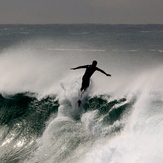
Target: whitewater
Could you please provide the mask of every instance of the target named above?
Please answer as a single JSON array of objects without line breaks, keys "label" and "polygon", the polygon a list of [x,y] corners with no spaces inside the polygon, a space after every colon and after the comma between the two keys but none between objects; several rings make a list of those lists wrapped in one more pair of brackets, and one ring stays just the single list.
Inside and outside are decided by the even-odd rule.
[{"label": "whitewater", "polygon": [[[163,163],[163,158],[163,72],[163,51],[162,47],[163,37],[163,25],[89,25],[0,25],[0,131],[0,155],[1,163]],[[90,86],[87,91],[83,94],[81,106],[79,108],[77,103],[84,69],[72,71],[70,68],[88,64],[91,64],[93,60],[97,60],[97,66],[113,76],[108,77],[96,71],[92,76]]]}]

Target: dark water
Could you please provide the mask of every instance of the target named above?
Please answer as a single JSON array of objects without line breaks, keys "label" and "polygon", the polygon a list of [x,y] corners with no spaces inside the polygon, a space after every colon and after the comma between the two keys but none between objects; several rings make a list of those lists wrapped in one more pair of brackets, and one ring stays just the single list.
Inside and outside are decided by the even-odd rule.
[{"label": "dark water", "polygon": [[[163,159],[162,157],[163,149],[162,142],[163,126],[163,88],[162,84],[163,80],[163,45],[163,25],[92,25],[87,24],[83,25],[0,25],[0,158],[2,163],[16,163],[20,162],[37,163],[125,163],[162,163]],[[79,91],[84,70],[71,71],[70,68],[80,65],[90,64],[95,58],[98,62],[98,66],[113,75],[111,78],[97,72],[92,77],[90,88],[83,95],[81,106],[78,107],[77,102],[79,98]]]},{"label": "dark water", "polygon": [[[5,98],[1,96],[1,117],[0,122],[2,130],[1,134],[1,148],[8,149],[3,151],[2,160],[5,162],[20,162],[24,159],[30,154],[37,148],[36,140],[42,135],[46,127],[47,122],[50,118],[54,119],[57,117],[57,113],[59,105],[59,102],[53,97],[46,97],[40,100],[30,96],[29,94],[22,93],[20,94],[16,94],[12,96]],[[84,104],[84,108],[83,113],[91,111],[98,111],[98,115],[96,117],[97,120],[101,118],[104,119],[100,122],[105,126],[113,125],[115,121],[119,120],[121,117],[123,112],[130,106],[132,106],[132,102],[130,103],[126,103],[126,99],[115,100],[108,103],[104,96],[88,98],[86,103]],[[108,135],[118,132],[123,128],[123,125],[119,125],[111,130],[110,134],[106,132],[105,134]],[[80,123],[80,116],[73,116],[74,123]],[[112,110],[112,108],[117,104],[121,105]],[[79,145],[80,139],[78,141],[74,149]],[[64,130],[60,133],[58,132],[55,134],[64,134]],[[69,130],[73,130],[73,128],[65,128],[70,132]],[[74,143],[72,138],[72,143]]]}]

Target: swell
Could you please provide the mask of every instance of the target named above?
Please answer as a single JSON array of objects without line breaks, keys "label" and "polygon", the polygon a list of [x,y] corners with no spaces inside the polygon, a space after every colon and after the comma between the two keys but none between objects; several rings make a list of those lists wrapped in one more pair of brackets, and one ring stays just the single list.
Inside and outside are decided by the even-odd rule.
[{"label": "swell", "polygon": [[[19,93],[11,96],[4,97],[0,94],[0,112],[1,116],[0,120],[1,130],[1,135],[0,139],[1,143],[0,151],[1,151],[0,157],[3,162],[20,162],[25,159],[27,159],[27,156],[37,149],[37,138],[41,137],[46,128],[47,122],[53,114],[53,119],[57,118],[58,109],[60,105],[58,99],[57,101],[56,96],[47,96],[39,100],[37,99],[35,94],[31,93]],[[101,124],[107,126],[112,126],[114,123],[122,118],[123,112],[133,104],[133,102],[128,102],[125,98],[110,100],[110,97],[105,95],[100,95],[102,96],[87,97],[83,106],[84,110],[79,117],[74,116],[73,118],[78,124],[82,119],[82,115],[90,112],[97,111],[95,121],[97,122],[102,119]],[[122,125],[118,125],[108,134],[112,134],[120,131],[123,127]],[[57,134],[67,134],[62,132]],[[72,127],[71,129],[73,133],[74,132]]]}]

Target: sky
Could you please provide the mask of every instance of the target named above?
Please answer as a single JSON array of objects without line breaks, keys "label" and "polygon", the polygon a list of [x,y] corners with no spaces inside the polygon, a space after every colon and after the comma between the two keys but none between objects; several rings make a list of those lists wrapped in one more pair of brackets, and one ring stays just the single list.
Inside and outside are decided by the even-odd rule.
[{"label": "sky", "polygon": [[0,24],[53,24],[58,23],[56,24],[88,23],[92,23],[115,24],[163,24],[163,0],[0,0]]}]

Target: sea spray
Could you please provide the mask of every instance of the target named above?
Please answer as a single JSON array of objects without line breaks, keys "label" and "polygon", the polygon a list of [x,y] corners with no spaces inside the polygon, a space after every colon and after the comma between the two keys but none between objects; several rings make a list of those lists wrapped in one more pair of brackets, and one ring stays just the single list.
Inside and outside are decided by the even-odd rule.
[{"label": "sea spray", "polygon": [[[163,71],[162,63],[163,59],[162,50],[162,45],[163,39],[162,35],[163,25],[107,25],[85,24],[83,25],[0,25],[0,119],[0,158],[2,163],[11,162],[16,162],[64,163],[124,163],[128,162],[135,163],[162,163],[162,143],[162,108],[163,104],[162,69]],[[97,60],[99,67],[105,70],[113,76],[110,79],[97,72],[92,77],[92,87],[88,92],[86,97],[82,102],[81,108],[75,106],[81,84],[81,79],[84,72],[82,69],[78,71],[73,72],[69,69],[79,65],[90,64],[93,60]],[[60,86],[59,82],[63,82],[67,93]],[[77,77],[80,78],[78,88],[76,85]]]}]

